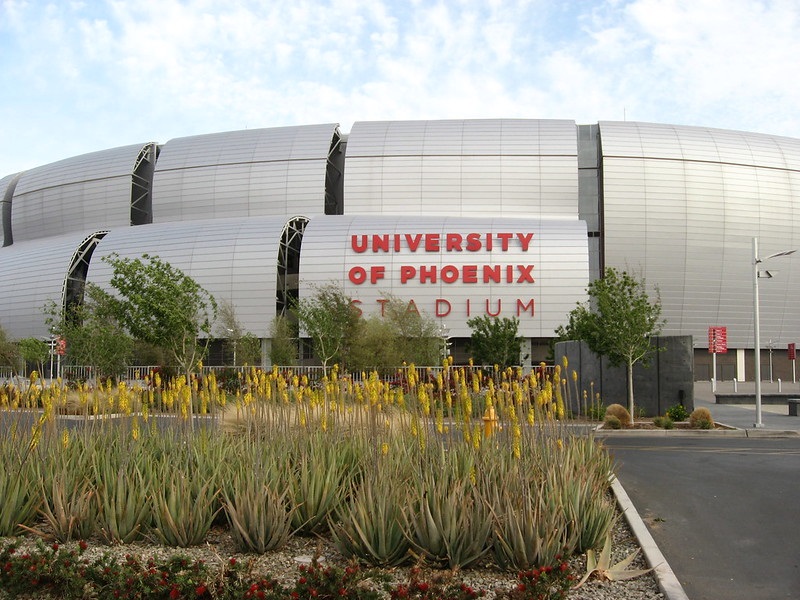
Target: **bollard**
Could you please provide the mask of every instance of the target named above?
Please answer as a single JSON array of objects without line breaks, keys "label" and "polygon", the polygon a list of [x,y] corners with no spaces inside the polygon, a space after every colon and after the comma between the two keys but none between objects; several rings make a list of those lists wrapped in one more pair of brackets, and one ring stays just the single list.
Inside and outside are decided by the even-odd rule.
[{"label": "bollard", "polygon": [[733,382],[734,389],[733,390],[735,394],[738,390],[738,381],[734,377]]},{"label": "bollard", "polygon": [[778,385],[778,393],[781,393],[782,385],[781,379],[779,377],[777,381]]},{"label": "bollard", "polygon": [[483,417],[484,429],[484,437],[488,439],[492,436],[497,423],[497,419],[496,414],[494,407],[490,404],[486,409]]}]

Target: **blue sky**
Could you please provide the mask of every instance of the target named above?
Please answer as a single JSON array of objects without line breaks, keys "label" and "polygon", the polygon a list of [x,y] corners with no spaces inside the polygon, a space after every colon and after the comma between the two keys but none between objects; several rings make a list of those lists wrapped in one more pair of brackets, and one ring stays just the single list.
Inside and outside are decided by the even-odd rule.
[{"label": "blue sky", "polygon": [[357,120],[476,118],[566,118],[582,123],[622,119],[724,128],[800,137],[800,3],[796,0],[627,0],[587,1],[549,0],[470,1],[298,0],[94,0],[78,1],[0,0],[0,176],[87,152],[149,141],[165,142],[176,137],[238,129],[335,122],[347,133]]}]

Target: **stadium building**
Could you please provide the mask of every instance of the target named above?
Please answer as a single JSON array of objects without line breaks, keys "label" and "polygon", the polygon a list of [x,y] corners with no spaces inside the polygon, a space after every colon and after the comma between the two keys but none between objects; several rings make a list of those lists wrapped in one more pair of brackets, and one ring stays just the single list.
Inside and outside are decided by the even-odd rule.
[{"label": "stadium building", "polygon": [[[602,122],[584,126],[568,120],[467,120],[356,122],[348,134],[331,124],[234,131],[131,145],[70,158],[0,178],[0,323],[11,338],[50,337],[41,308],[50,300],[64,306],[81,301],[85,282],[107,285],[111,274],[102,256],[155,254],[190,275],[219,300],[230,301],[245,330],[262,339],[266,350],[271,319],[286,310],[292,298],[312,293],[315,285],[338,282],[365,315],[379,313],[389,295],[436,319],[457,361],[467,360],[468,318],[481,315],[518,317],[526,341],[522,359],[528,366],[546,358],[552,334],[606,266],[627,270],[644,278],[651,290],[659,289],[667,335],[693,335],[696,379],[710,379],[709,327],[726,327],[728,352],[718,356],[718,379],[753,379],[755,260],[800,245],[800,139],[707,128],[632,122]],[[765,260],[761,266],[773,276],[759,285],[763,375],[792,379],[787,350],[800,336],[800,264],[794,256]]]}]

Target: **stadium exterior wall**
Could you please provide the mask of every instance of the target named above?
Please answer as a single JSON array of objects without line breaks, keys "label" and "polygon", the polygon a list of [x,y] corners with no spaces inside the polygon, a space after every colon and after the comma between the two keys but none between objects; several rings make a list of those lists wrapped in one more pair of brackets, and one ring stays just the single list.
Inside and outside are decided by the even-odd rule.
[{"label": "stadium exterior wall", "polygon": [[[691,335],[696,353],[706,351],[708,326],[726,326],[732,352],[753,348],[751,239],[758,236],[762,255],[800,247],[800,139],[678,125],[605,121],[585,126],[566,120],[500,119],[484,120],[357,122],[346,136],[333,124],[253,130],[177,138],[155,148],[152,171],[137,171],[135,163],[151,142],[74,157],[0,179],[0,215],[5,246],[0,249],[0,270],[13,289],[0,296],[0,323],[16,337],[42,334],[40,299],[61,298],[70,256],[90,231],[109,230],[91,261],[88,280],[105,281],[99,259],[114,248],[136,256],[146,252],[169,257],[242,313],[248,331],[262,338],[275,309],[278,252],[282,228],[296,216],[309,219],[300,250],[299,293],[308,294],[311,284],[335,279],[367,306],[383,291],[421,301],[420,308],[436,313],[436,300],[452,298],[460,306],[475,291],[491,300],[515,296],[520,286],[535,291],[537,319],[523,325],[525,336],[542,342],[584,296],[584,286],[607,266],[629,270],[644,278],[654,293],[658,289],[667,321],[665,335]],[[789,257],[775,260],[774,277],[761,285],[761,339],[779,351],[799,337],[800,262]],[[355,252],[352,236],[411,235],[446,234],[535,234],[527,251],[520,246],[502,252],[428,251]],[[464,266],[533,264],[533,281],[464,283]],[[402,267],[454,267],[463,279],[445,285],[398,279]],[[136,185],[145,185],[152,222],[131,219]],[[353,269],[381,267],[385,276],[374,283],[355,283]],[[466,336],[466,313],[445,315],[453,335]],[[330,190],[338,176],[341,190]]]}]

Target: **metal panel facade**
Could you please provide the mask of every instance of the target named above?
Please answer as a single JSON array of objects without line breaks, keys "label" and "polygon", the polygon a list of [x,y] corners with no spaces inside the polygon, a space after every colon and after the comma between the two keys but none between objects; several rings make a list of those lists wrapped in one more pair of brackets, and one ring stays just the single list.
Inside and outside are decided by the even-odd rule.
[{"label": "metal panel facade", "polygon": [[156,167],[153,190],[153,204],[154,222],[186,221],[201,218],[324,214],[325,182],[328,155],[337,124],[318,125],[237,131],[172,139],[163,146]]},{"label": "metal panel facade", "polygon": [[345,196],[345,214],[448,215],[470,217],[510,216],[528,218],[578,218],[577,130],[574,121],[557,120],[497,119],[486,120],[355,122],[348,138],[346,153]]},{"label": "metal panel facade", "polygon": [[[730,347],[753,347],[752,237],[758,237],[762,257],[786,249],[800,249],[800,204],[795,200],[800,194],[800,140],[732,131],[639,123],[601,122],[605,257],[606,265],[642,272],[650,286],[659,286],[666,322],[665,334],[693,334],[698,346],[705,346],[708,326],[727,326]],[[776,271],[775,277],[760,284],[762,344],[784,344],[794,340],[800,330],[800,314],[795,310],[800,292],[800,263],[794,258],[778,258],[763,267]]]},{"label": "metal panel facade", "polygon": [[29,337],[49,338],[49,331],[45,321],[45,315],[42,310],[49,301],[62,305],[65,281],[69,272],[73,257],[83,242],[93,232],[82,232],[17,243],[0,249],[0,281],[15,283],[11,285],[0,285],[0,323],[11,340]]},{"label": "metal panel facade", "polygon": [[139,144],[82,155],[32,169],[23,173],[14,193],[11,214],[11,219],[14,242],[60,235],[67,232],[83,231],[89,228],[100,229],[130,225],[131,211],[132,175],[138,155],[145,145]]},{"label": "metal panel facade", "polygon": [[301,256],[300,297],[314,294],[313,287],[333,281],[340,284],[348,295],[358,300],[365,315],[380,314],[381,301],[391,295],[413,303],[410,307],[437,319],[448,328],[452,337],[468,337],[471,333],[466,321],[471,317],[485,314],[520,318],[520,333],[528,337],[551,337],[555,328],[565,322],[566,315],[578,301],[583,301],[588,280],[588,245],[585,224],[576,220],[488,219],[433,217],[429,218],[378,216],[330,216],[311,219],[305,230]]},{"label": "metal panel facade", "polygon": [[275,316],[278,249],[282,231],[288,219],[282,218],[257,217],[192,221],[185,223],[154,224],[114,230],[107,234],[99,244],[93,255],[87,280],[107,289],[112,274],[109,265],[101,260],[115,251],[120,257],[139,258],[145,253],[156,256],[192,277],[218,301],[228,300],[233,304],[244,331],[259,337],[265,337],[270,323]]}]

